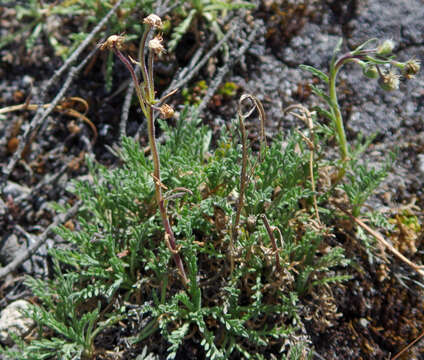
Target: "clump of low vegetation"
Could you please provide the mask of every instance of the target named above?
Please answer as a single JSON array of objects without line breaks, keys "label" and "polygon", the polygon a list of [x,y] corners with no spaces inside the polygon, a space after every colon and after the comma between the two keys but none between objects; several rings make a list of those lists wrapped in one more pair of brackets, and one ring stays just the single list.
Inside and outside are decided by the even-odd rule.
[{"label": "clump of low vegetation", "polygon": [[[389,168],[369,169],[358,163],[359,152],[348,148],[337,98],[336,74],[345,62],[354,61],[363,66],[367,77],[374,69],[383,87],[395,87],[393,73],[379,67],[389,63],[401,68],[405,77],[417,72],[420,63],[397,63],[378,47],[366,50],[368,42],[341,58],[333,57],[329,75],[309,67],[305,68],[329,85],[329,94],[318,88],[313,89],[329,106],[312,112],[300,105],[285,109],[306,124],[306,130],[277,135],[269,145],[265,137],[265,113],[259,99],[247,93],[240,98],[234,122],[222,130],[215,147],[211,146],[212,130],[202,125],[193,108],[188,106],[177,114],[166,102],[173,92],[163,98],[156,98],[154,79],[154,61],[164,50],[162,37],[157,32],[163,23],[157,15],[150,15],[143,20],[145,28],[138,60],[132,59],[125,54],[124,37],[113,35],[100,46],[104,50],[111,50],[127,67],[133,81],[139,105],[148,124],[149,150],[145,151],[132,139],[124,138],[121,149],[114,152],[123,165],[113,169],[98,164],[92,159],[87,159],[92,177],[91,182],[74,182],[74,192],[83,202],[75,229],[63,227],[56,231],[71,244],[67,249],[50,249],[56,275],[50,281],[28,278],[27,283],[34,293],[37,302],[28,313],[38,324],[30,342],[15,338],[17,348],[1,349],[5,355],[14,359],[53,359],[158,358],[165,353],[167,359],[192,356],[210,359],[263,359],[267,358],[304,359],[311,355],[310,344],[304,334],[305,311],[301,305],[304,298],[348,277],[345,270],[349,262],[341,245],[334,241],[333,223],[342,216],[335,206],[335,196],[342,189],[347,196],[342,206],[356,214]],[[258,141],[249,141],[244,121],[255,114],[259,118]],[[341,161],[326,160],[326,150],[335,135],[340,147]],[[328,305],[314,321],[330,324],[337,310]],[[107,331],[116,333],[121,343],[111,344],[100,341]],[[324,169],[336,168],[335,180],[324,186]],[[324,114],[334,123],[331,128],[317,123],[318,114]],[[165,134],[166,142],[158,145],[155,133],[157,123]],[[140,67],[140,78],[134,70],[133,64]],[[175,125],[166,121],[175,118]],[[315,298],[317,308],[321,299]]]}]

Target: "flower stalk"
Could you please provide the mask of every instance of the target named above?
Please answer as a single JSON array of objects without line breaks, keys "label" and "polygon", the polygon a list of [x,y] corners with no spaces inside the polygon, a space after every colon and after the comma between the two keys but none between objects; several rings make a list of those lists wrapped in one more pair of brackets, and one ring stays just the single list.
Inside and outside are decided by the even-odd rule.
[{"label": "flower stalk", "polygon": [[140,66],[143,80],[141,85],[129,59],[121,52],[124,40],[123,37],[114,35],[108,38],[105,43],[100,46],[101,49],[108,49],[112,50],[127,68],[131,75],[140,107],[147,121],[148,129],[148,136],[151,152],[153,164],[153,176],[155,187],[155,197],[165,231],[165,241],[171,253],[184,285],[188,285],[188,280],[171,225],[168,217],[162,190],[160,166],[160,160],[157,147],[155,133],[155,111],[159,111],[164,118],[170,118],[173,114],[173,110],[169,105],[165,104],[160,107],[154,106],[163,103],[165,99],[156,100],[153,76],[154,57],[165,51],[162,45],[162,37],[158,35],[149,42],[148,46],[149,50],[147,64],[145,54],[147,41],[149,33],[154,29],[162,27],[162,20],[156,15],[152,14],[147,17],[143,21],[146,26],[140,45],[139,56],[139,62],[135,62]]},{"label": "flower stalk", "polygon": [[345,131],[344,126],[342,115],[338,101],[337,97],[336,82],[337,75],[340,68],[342,64],[338,66],[332,63],[330,67],[329,86],[329,95],[331,103],[331,111],[334,117],[334,123],[338,139],[339,146],[341,157],[342,163],[346,162],[349,157],[349,153]]},{"label": "flower stalk", "polygon": [[352,62],[362,66],[363,74],[368,78],[374,78],[378,79],[378,84],[384,91],[392,91],[398,89],[400,80],[400,75],[387,67],[398,69],[406,80],[412,79],[420,71],[420,61],[411,59],[404,63],[398,62],[393,60],[392,52],[395,45],[392,40],[386,40],[376,47],[372,48],[365,48],[371,43],[376,42],[376,39],[370,39],[352,51],[336,58],[341,46],[341,40],[335,50],[330,64],[328,76],[317,69],[305,65],[301,66],[305,70],[309,71],[323,80],[328,86],[328,96],[321,91],[313,86],[313,91],[327,102],[330,111],[322,111],[332,122],[335,130],[339,147],[341,162],[341,166],[336,181],[340,180],[345,174],[346,165],[350,158],[350,154],[344,127],[344,123],[337,97],[336,80],[340,69],[347,63]]}]

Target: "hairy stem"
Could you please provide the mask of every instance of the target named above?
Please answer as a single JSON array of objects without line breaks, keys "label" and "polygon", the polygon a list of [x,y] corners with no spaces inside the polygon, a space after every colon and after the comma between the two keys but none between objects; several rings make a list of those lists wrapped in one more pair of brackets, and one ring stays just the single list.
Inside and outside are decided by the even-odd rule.
[{"label": "hairy stem", "polygon": [[242,164],[240,176],[240,193],[238,201],[236,214],[235,219],[233,226],[233,235],[234,239],[236,238],[237,230],[240,219],[241,214],[241,210],[243,206],[244,198],[244,194],[247,183],[247,174],[246,176],[247,168],[247,162],[248,158],[247,153],[247,136],[245,127],[242,115],[239,113],[239,125],[241,133],[242,153]]},{"label": "hairy stem", "polygon": [[137,76],[130,62],[129,61],[116,46],[115,44],[113,47],[113,51],[124,64],[126,66],[130,73],[133,81],[136,93],[140,106],[145,116],[147,117],[146,105],[142,95],[142,93]]},{"label": "hairy stem", "polygon": [[178,251],[174,234],[168,218],[164,199],[162,193],[162,186],[160,172],[160,161],[157,148],[155,136],[154,113],[154,107],[153,62],[155,54],[149,53],[149,58],[148,67],[146,66],[145,55],[145,51],[147,38],[152,26],[148,25],[143,35],[140,45],[140,50],[139,55],[140,59],[139,63],[144,81],[144,89],[140,88],[140,83],[130,62],[121,52],[115,42],[112,48],[115,53],[128,69],[131,75],[139,102],[141,108],[146,118],[148,126],[148,133],[149,143],[151,151],[154,169],[153,176],[155,184],[155,195],[157,204],[159,209],[166,235],[165,238],[178,269],[185,286],[188,282],[183,263]]},{"label": "hairy stem", "polygon": [[235,219],[232,228],[230,242],[230,248],[231,252],[230,256],[231,268],[231,274],[233,273],[234,267],[234,260],[233,256],[234,250],[234,244],[237,238],[238,226],[240,221],[241,211],[243,207],[244,198],[244,194],[247,183],[247,174],[246,176],[247,168],[247,162],[248,158],[247,153],[247,138],[246,131],[244,123],[243,116],[239,110],[238,118],[239,116],[239,125],[241,133],[242,153],[242,164],[240,178],[240,185],[239,196],[236,213]]},{"label": "hairy stem", "polygon": [[153,108],[150,106],[147,113],[148,134],[154,168],[154,173],[153,173],[155,185],[155,193],[157,202],[165,231],[168,236],[169,244],[173,253],[173,257],[185,285],[189,282],[185,272],[183,263],[181,258],[177,251],[177,248],[174,234],[169,221],[166,210],[162,193],[160,170],[160,163],[155,136],[155,132]]},{"label": "hairy stem", "polygon": [[153,51],[150,51],[148,57],[148,86],[147,90],[149,99],[151,101],[153,101],[155,96],[154,90],[153,71],[154,55]]},{"label": "hairy stem", "polygon": [[[238,107],[238,111],[239,125],[241,133],[242,153],[242,164],[240,178],[240,190],[235,219],[233,223],[230,240],[231,256],[231,274],[234,269],[234,260],[233,258],[234,244],[237,238],[239,224],[244,201],[244,194],[248,183],[247,168],[248,159],[247,146],[247,136],[244,121],[244,119],[251,115],[256,108],[258,112],[260,120],[260,142],[259,161],[263,161],[263,152],[266,151],[265,124],[265,113],[262,104],[255,96],[249,94],[245,94],[240,97]],[[250,110],[245,113],[242,112],[242,103],[246,98],[252,101],[254,105]]]},{"label": "hairy stem", "polygon": [[330,68],[329,87],[329,95],[331,102],[331,110],[333,114],[335,119],[334,123],[338,139],[341,158],[343,163],[347,161],[349,154],[345,131],[344,128],[343,120],[337,98],[336,83],[337,74],[342,64],[336,67],[333,63]]},{"label": "hairy stem", "polygon": [[[151,26],[147,24],[140,43],[139,56],[139,61],[142,74],[144,83],[145,89],[149,89],[151,88],[151,84],[149,79],[147,67],[145,59],[145,51],[147,38],[150,31],[152,27]],[[151,100],[153,99],[148,99]]]}]

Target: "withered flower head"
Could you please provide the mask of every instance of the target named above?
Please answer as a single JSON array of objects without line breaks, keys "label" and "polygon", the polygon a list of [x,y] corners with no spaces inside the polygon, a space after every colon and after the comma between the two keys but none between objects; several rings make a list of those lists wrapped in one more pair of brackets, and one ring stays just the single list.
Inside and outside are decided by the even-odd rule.
[{"label": "withered flower head", "polygon": [[170,105],[166,104],[163,104],[159,109],[160,114],[163,119],[169,119],[173,117],[174,115],[174,110]]},{"label": "withered flower head", "polygon": [[400,76],[391,71],[387,72],[389,73],[384,74],[380,77],[378,81],[379,85],[383,90],[387,91],[391,91],[395,90],[399,88],[399,80]]},{"label": "withered flower head", "polygon": [[158,55],[164,52],[165,52],[164,46],[162,44],[163,39],[162,36],[158,35],[156,35],[151,41],[150,39],[148,46],[151,51]]},{"label": "withered flower head", "polygon": [[160,28],[162,27],[162,21],[160,17],[154,14],[150,14],[150,15],[145,18],[144,18],[143,22],[153,27]]},{"label": "withered flower head", "polygon": [[420,61],[415,59],[409,59],[405,64],[405,66],[402,72],[403,76],[407,79],[411,79],[415,77],[415,76],[420,70]]},{"label": "withered flower head", "polygon": [[125,41],[125,39],[123,36],[115,35],[110,35],[105,42],[100,45],[100,50],[104,51],[102,50],[109,49],[107,50],[113,49],[114,45],[118,50],[121,50]]}]

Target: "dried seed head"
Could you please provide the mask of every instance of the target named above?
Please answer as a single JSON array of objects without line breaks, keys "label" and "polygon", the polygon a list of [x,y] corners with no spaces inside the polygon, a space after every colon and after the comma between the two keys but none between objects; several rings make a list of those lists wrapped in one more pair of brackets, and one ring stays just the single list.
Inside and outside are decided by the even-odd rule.
[{"label": "dried seed head", "polygon": [[406,79],[410,79],[414,78],[416,74],[420,71],[420,61],[415,59],[410,59],[405,63],[405,67],[403,69],[402,74]]},{"label": "dried seed head", "polygon": [[112,47],[116,47],[119,50],[121,50],[125,41],[125,39],[123,36],[115,35],[111,35],[113,36],[109,36],[107,40],[104,43],[100,44],[100,50],[102,50],[102,51],[106,49],[109,50],[114,48]]},{"label": "dried seed head", "polygon": [[249,215],[246,222],[247,228],[250,232],[253,232],[255,229],[257,222],[257,220],[255,216],[253,215]]},{"label": "dried seed head", "polygon": [[162,27],[162,21],[160,17],[154,14],[150,14],[150,15],[145,18],[144,18],[143,22],[153,27],[160,28]]},{"label": "dried seed head", "polygon": [[382,57],[387,56],[391,54],[395,46],[395,44],[393,40],[385,40],[377,49],[377,55],[384,56]]},{"label": "dried seed head", "polygon": [[400,76],[396,74],[391,71],[387,72],[389,73],[384,74],[380,77],[378,81],[379,85],[383,90],[387,91],[391,91],[395,90],[399,88],[399,80]]},{"label": "dried seed head", "polygon": [[160,35],[156,35],[151,41],[150,39],[148,46],[151,51],[158,55],[164,52],[165,52],[164,46],[162,44],[163,39],[162,38]]},{"label": "dried seed head", "polygon": [[174,115],[174,110],[170,105],[166,104],[163,104],[159,109],[160,114],[163,119],[168,119],[173,117]]}]

